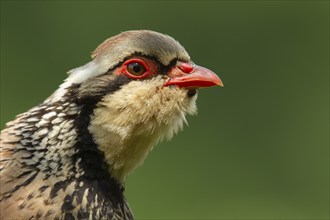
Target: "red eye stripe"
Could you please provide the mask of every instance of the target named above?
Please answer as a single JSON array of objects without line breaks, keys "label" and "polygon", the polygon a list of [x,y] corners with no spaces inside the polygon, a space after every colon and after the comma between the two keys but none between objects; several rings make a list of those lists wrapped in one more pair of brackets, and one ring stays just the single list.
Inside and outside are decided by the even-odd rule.
[{"label": "red eye stripe", "polygon": [[128,77],[130,78],[137,79],[141,79],[149,77],[150,75],[154,75],[156,74],[158,69],[156,63],[153,61],[149,59],[143,57],[139,58],[133,58],[126,61],[117,69],[115,70],[115,74],[118,75],[123,74]]}]

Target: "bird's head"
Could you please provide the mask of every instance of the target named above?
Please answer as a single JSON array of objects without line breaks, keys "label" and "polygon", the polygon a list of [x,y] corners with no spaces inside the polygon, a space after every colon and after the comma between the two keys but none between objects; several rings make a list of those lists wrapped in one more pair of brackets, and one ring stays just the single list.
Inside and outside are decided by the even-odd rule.
[{"label": "bird's head", "polygon": [[182,128],[186,120],[184,115],[196,113],[196,89],[209,86],[222,85],[220,78],[212,71],[194,64],[185,50],[178,42],[169,36],[151,31],[141,30],[143,31],[127,31],[106,40],[96,48],[92,55],[93,60],[82,67],[71,70],[68,78],[47,102],[55,102],[61,99],[69,92],[77,98],[78,105],[85,107],[92,108],[87,125],[89,131],[98,147],[104,154],[111,173],[117,181],[122,182],[128,174],[137,166],[142,163],[147,154],[155,144],[165,138],[169,139]]}]

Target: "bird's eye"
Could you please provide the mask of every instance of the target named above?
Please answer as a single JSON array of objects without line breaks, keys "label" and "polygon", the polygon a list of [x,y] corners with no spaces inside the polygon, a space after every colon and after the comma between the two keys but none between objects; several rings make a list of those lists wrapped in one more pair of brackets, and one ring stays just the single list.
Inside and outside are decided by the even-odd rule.
[{"label": "bird's eye", "polygon": [[143,75],[146,71],[145,67],[141,64],[137,62],[131,62],[133,63],[129,63],[126,68],[129,73],[135,76],[139,76]]},{"label": "bird's eye", "polygon": [[132,58],[123,63],[123,65],[119,68],[118,69],[118,74],[123,74],[130,78],[135,79],[141,79],[146,78],[151,74],[154,72],[152,62],[145,58]]}]

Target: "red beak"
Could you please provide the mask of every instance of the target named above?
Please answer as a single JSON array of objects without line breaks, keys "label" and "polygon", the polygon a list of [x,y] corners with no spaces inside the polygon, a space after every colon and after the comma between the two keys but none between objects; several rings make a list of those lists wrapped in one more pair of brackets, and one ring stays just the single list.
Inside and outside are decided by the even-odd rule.
[{"label": "red beak", "polygon": [[171,78],[163,85],[166,86],[175,85],[182,88],[197,88],[215,86],[223,86],[223,84],[221,80],[215,73],[210,70],[206,68],[195,65],[194,65],[187,63],[182,63],[180,62],[179,64],[170,71],[169,75]]}]

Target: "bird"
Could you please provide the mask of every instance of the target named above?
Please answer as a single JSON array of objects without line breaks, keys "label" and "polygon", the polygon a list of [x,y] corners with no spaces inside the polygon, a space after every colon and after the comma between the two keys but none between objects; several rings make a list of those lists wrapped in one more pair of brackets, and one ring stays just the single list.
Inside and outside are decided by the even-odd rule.
[{"label": "bird", "polygon": [[168,35],[149,30],[129,30],[108,38],[91,53],[92,60],[84,65],[69,71],[68,76],[55,92],[38,105],[19,115],[12,121],[7,123],[0,136],[0,219],[135,219],[124,194],[126,177],[142,164],[148,154],[156,144],[163,140],[169,140],[187,124],[186,116],[196,114],[197,89],[214,86],[224,86],[221,80],[212,70],[194,64],[189,55],[180,43]]}]

